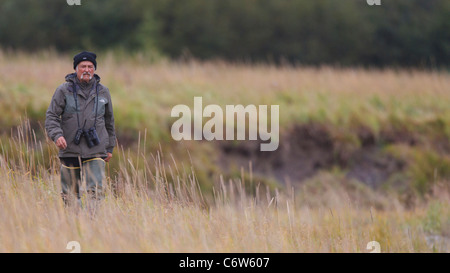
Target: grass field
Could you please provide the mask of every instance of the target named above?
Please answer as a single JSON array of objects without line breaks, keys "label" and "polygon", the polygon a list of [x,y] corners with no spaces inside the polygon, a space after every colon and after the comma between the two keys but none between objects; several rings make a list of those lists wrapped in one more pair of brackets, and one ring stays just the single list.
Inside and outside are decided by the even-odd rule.
[{"label": "grass field", "polygon": [[[2,52],[0,56],[0,182],[0,252],[70,252],[66,248],[68,241],[79,241],[82,252],[370,252],[366,247],[370,241],[379,241],[382,252],[448,252],[450,248],[450,88],[450,78],[447,71],[375,70],[324,67],[318,68],[263,65],[233,64],[218,61],[203,63],[193,61],[178,63],[161,60],[151,64],[138,56],[120,59],[107,54],[99,60],[98,73],[112,92],[119,144],[108,167],[107,196],[94,217],[86,210],[77,212],[64,209],[59,194],[59,165],[56,147],[45,138],[42,127],[47,107],[54,90],[72,70],[70,58],[49,52],[32,55]],[[314,129],[320,125],[319,135],[326,135],[334,153],[350,162],[343,166],[337,161],[299,180],[273,181],[255,168],[255,174],[247,165],[234,167],[229,173],[218,167],[217,160],[227,158],[217,143],[190,142],[178,143],[171,140],[170,127],[174,119],[170,117],[171,108],[179,103],[193,106],[193,96],[202,96],[205,104],[280,105],[280,145],[300,143],[301,139],[288,138],[296,127],[311,123]],[[353,170],[362,168],[354,162],[359,154],[366,155],[373,152],[384,156],[372,161],[377,164],[388,155],[404,166],[376,187],[347,175]],[[368,143],[361,132],[368,132],[372,140]],[[320,147],[319,143],[312,143],[312,148]],[[295,161],[295,157],[288,157],[287,162]],[[281,153],[288,148],[280,146]]]},{"label": "grass field", "polygon": [[[53,168],[49,170],[38,164],[31,168],[27,164],[29,153],[18,153],[13,156],[21,164],[13,165],[0,158],[0,177],[2,184],[0,191],[0,219],[0,252],[69,252],[72,248],[66,249],[67,244],[72,241],[80,242],[80,252],[369,252],[366,245],[372,241],[380,242],[381,252],[449,252],[450,209],[448,205],[450,201],[448,183],[435,184],[433,201],[425,203],[412,209],[407,209],[394,199],[383,201],[388,208],[380,210],[369,206],[359,206],[360,202],[343,187],[333,188],[332,181],[323,181],[327,188],[321,191],[320,200],[322,204],[309,203],[293,192],[275,192],[272,196],[268,193],[251,196],[246,193],[241,182],[223,181],[215,190],[214,199],[203,197],[196,182],[194,173],[177,173],[176,162],[166,165],[158,152],[152,156],[144,175],[122,169],[117,180],[108,179],[106,198],[94,215],[87,208],[79,211],[64,208],[59,195],[59,179],[56,160],[52,162]],[[170,185],[166,176],[173,176],[178,183]],[[127,158],[120,158],[120,164],[127,165]],[[385,199],[389,196],[376,196]]]}]

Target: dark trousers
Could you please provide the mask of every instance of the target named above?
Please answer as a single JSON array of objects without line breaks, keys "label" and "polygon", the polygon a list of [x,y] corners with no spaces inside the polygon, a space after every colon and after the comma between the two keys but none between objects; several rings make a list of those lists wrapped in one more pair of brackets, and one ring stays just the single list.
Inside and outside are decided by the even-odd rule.
[{"label": "dark trousers", "polygon": [[80,201],[81,170],[83,170],[86,181],[87,191],[90,197],[97,199],[103,199],[103,187],[102,182],[105,177],[105,163],[104,158],[85,158],[69,157],[64,158],[60,158],[61,164],[61,188],[62,190],[61,195],[66,205],[73,202],[69,200],[77,199],[80,204]]}]

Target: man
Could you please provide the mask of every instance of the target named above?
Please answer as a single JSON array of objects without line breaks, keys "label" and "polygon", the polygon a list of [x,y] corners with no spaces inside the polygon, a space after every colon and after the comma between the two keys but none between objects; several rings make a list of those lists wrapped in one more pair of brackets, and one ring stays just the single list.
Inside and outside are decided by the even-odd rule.
[{"label": "man", "polygon": [[90,200],[103,200],[103,181],[105,177],[105,163],[110,161],[116,143],[113,110],[109,89],[100,83],[100,77],[94,73],[97,68],[96,54],[84,51],[74,56],[73,66],[76,73],[68,74],[65,78],[66,82],[60,85],[56,90],[46,113],[45,127],[48,135],[55,143],[59,150],[61,177],[62,198],[66,206],[76,201],[81,208],[81,203],[79,187],[81,183],[81,171],[83,171],[86,182],[86,189]]}]

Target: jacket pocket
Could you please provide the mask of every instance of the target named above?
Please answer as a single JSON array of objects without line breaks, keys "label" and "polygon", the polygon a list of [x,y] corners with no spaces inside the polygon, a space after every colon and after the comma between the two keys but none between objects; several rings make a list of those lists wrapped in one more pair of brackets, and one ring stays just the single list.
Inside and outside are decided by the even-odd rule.
[{"label": "jacket pocket", "polygon": [[66,103],[63,114],[63,117],[68,116],[72,116],[72,115],[77,113],[77,109],[74,97],[68,94],[67,94],[65,98]]},{"label": "jacket pocket", "polygon": [[97,117],[101,117],[104,116],[105,112],[105,108],[108,101],[105,97],[99,96],[97,101],[96,99],[95,101],[96,107],[94,107],[93,111],[95,115],[95,111],[97,110]]}]

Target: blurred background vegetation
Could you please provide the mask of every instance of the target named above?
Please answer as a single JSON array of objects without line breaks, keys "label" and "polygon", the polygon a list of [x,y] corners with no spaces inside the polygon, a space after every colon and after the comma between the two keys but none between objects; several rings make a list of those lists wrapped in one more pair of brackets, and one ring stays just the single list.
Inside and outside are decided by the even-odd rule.
[{"label": "blurred background vegetation", "polygon": [[311,65],[330,64],[348,66],[374,66],[378,67],[393,66],[438,67],[449,66],[450,52],[450,0],[406,0],[382,1],[382,6],[369,6],[365,0],[347,0],[343,1],[327,0],[250,0],[246,1],[230,0],[156,0],[152,1],[134,0],[113,0],[81,1],[81,6],[70,6],[63,0],[2,0],[0,4],[0,46],[5,49],[34,51],[51,48],[59,52],[73,53],[86,48],[96,51],[109,49],[130,52],[152,52],[151,56],[162,55],[177,58],[186,56],[201,59],[222,59],[247,62],[296,63]]}]

